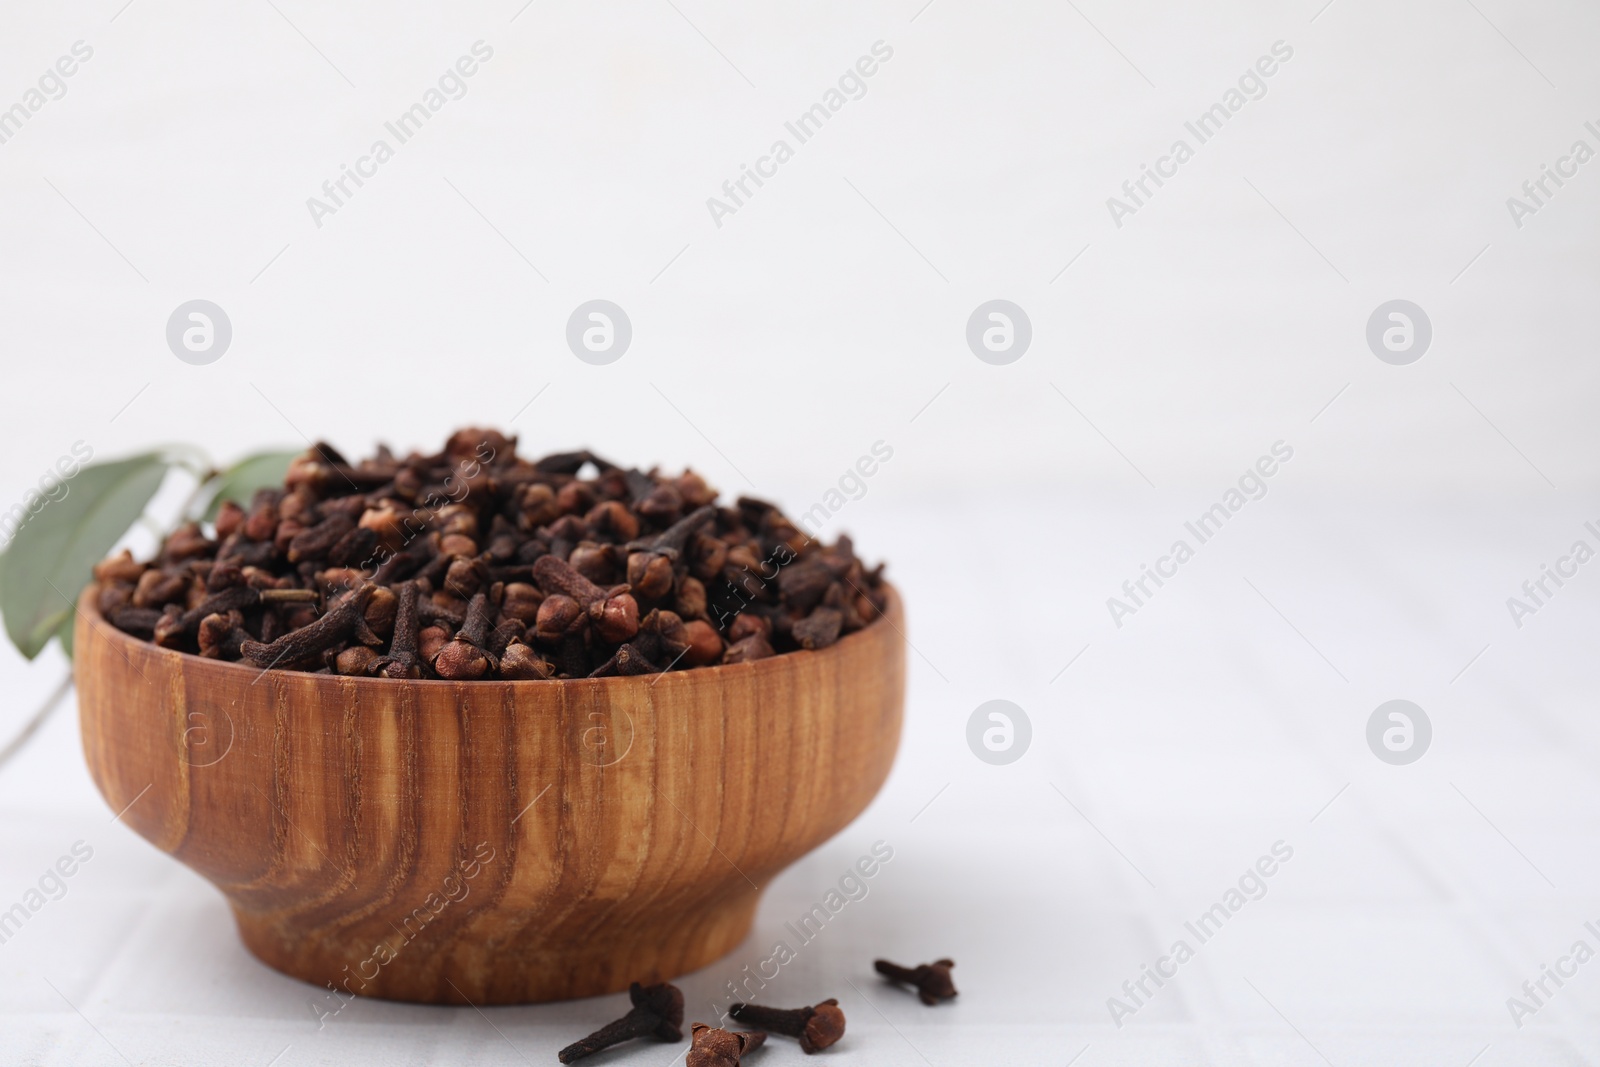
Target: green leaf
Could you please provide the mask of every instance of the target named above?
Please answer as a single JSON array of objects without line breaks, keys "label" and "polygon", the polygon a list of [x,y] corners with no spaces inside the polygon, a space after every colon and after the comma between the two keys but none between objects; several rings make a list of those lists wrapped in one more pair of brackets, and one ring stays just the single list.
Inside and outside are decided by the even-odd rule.
[{"label": "green leaf", "polygon": [[224,500],[232,500],[247,508],[255,491],[261,488],[279,487],[283,484],[291,461],[302,453],[302,451],[274,451],[258,453],[248,456],[221,473],[213,482],[215,489],[203,517],[206,522],[214,521]]},{"label": "green leaf", "polygon": [[139,518],[169,469],[168,459],[152,452],[112,462],[85,466],[66,485],[68,492],[63,499],[48,502],[22,525],[0,559],[0,609],[8,636],[25,657],[33,659],[64,624],[70,624],[78,595],[91,579],[93,568]]}]

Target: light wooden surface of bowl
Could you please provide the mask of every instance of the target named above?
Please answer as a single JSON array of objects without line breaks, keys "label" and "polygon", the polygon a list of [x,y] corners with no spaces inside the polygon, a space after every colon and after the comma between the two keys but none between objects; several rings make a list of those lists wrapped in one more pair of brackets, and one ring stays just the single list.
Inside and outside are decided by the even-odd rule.
[{"label": "light wooden surface of bowl", "polygon": [[165,650],[117,630],[98,615],[92,586],[82,597],[76,629],[76,675],[85,756],[97,787],[125,824],[220,887],[233,908],[244,944],[262,961],[297,978],[356,994],[430,1003],[524,1003],[596,995],[697,970],[732,950],[747,935],[762,888],[781,870],[840,830],[866,807],[889,773],[900,735],[905,685],[904,609],[893,590],[886,616],[824,650],[654,676],[563,681],[399,681],[271,671]]}]

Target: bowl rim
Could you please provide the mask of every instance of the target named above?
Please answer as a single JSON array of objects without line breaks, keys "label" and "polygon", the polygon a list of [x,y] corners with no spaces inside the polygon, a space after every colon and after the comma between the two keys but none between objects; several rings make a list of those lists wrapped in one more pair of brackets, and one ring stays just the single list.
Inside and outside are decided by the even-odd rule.
[{"label": "bowl rim", "polygon": [[[674,685],[695,684],[691,681],[666,681],[670,679],[701,679],[708,683],[731,676],[729,672],[782,671],[802,656],[812,662],[838,656],[888,625],[904,640],[904,628],[893,620],[902,613],[903,603],[897,587],[885,579],[879,587],[887,594],[887,607],[866,625],[820,650],[797,649],[757,660],[632,676],[610,676],[597,678],[505,679],[450,680],[446,679],[396,679],[263,668],[162,647],[125,632],[111,624],[97,608],[99,581],[91,581],[80,595],[76,611],[82,620],[116,647],[135,649],[150,662],[164,662],[175,668],[191,663],[203,670],[218,669],[237,675],[254,674],[251,684],[268,676],[283,679],[300,678],[318,683],[382,688],[449,687],[453,689],[500,686],[505,687],[608,686],[616,688],[662,683]],[[75,655],[74,674],[85,662]],[[133,658],[124,651],[123,657],[131,666]]]}]

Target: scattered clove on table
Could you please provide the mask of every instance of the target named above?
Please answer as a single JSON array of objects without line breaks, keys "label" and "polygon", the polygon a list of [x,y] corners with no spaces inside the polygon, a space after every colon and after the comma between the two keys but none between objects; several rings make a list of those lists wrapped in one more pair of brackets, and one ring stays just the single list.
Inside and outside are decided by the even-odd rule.
[{"label": "scattered clove on table", "polygon": [[811,1054],[830,1047],[842,1037],[845,1029],[845,1017],[836,1000],[831,998],[810,1007],[794,1009],[780,1009],[756,1004],[736,1003],[729,1008],[729,1015],[736,1021],[772,1033],[777,1033],[798,1038],[802,1051]]},{"label": "scattered clove on table", "polygon": [[631,1039],[648,1037],[674,1043],[682,1039],[681,1029],[684,1012],[684,996],[678,988],[668,983],[655,984],[646,986],[634,981],[628,990],[633,1007],[626,1015],[563,1049],[557,1055],[562,1064],[570,1063],[608,1047]]},{"label": "scattered clove on table", "polygon": [[686,1067],[740,1067],[742,1055],[764,1044],[766,1034],[761,1031],[731,1031],[712,1027],[704,1023],[693,1023],[692,1028],[692,1046],[686,1057]]},{"label": "scattered clove on table", "polygon": [[904,967],[883,959],[879,959],[874,962],[875,971],[893,981],[915,986],[924,1005],[935,1005],[941,1000],[953,998],[957,995],[950,973],[955,964],[950,959],[940,959],[931,964],[923,964],[913,968]]}]

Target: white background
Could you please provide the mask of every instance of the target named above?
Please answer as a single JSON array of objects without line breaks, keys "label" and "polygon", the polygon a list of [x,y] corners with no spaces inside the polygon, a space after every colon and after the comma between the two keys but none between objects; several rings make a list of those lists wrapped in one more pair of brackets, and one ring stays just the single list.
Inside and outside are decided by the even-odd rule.
[{"label": "white background", "polygon": [[[505,427],[533,454],[587,445],[626,463],[694,466],[730,494],[756,492],[802,512],[879,439],[895,455],[834,521],[905,590],[913,646],[906,740],[889,785],[858,823],[774,883],[750,943],[681,984],[702,1005],[877,838],[897,857],[768,993],[775,1004],[839,996],[851,1022],[836,1063],[1559,1064],[1600,1061],[1600,963],[1584,968],[1519,1030],[1505,1002],[1600,919],[1596,566],[1586,568],[1518,629],[1505,602],[1600,520],[1593,321],[1600,162],[1593,160],[1518,228],[1505,202],[1599,122],[1600,11],[1577,3],[1438,0],[1272,4],[817,3],[759,10],[700,0],[431,4],[6,4],[0,31],[0,109],[82,39],[95,55],[0,151],[0,305],[7,351],[0,508],[81,440],[103,458],[189,441],[223,462],[265,445],[432,447],[464,423]],[[0,775],[0,907],[80,838],[97,850],[68,893],[0,949],[0,1064],[548,1063],[558,1047],[620,1011],[618,998],[479,1014],[361,1002],[318,1032],[306,989],[245,956],[218,893],[111,820],[83,771],[70,704]],[[1295,857],[1138,1015],[1114,1027],[1106,1002],[1280,838]],[[1138,614],[1115,627],[1105,603],[1279,439],[1295,456]],[[1105,203],[1281,39],[1294,56],[1137,214],[1114,225]],[[480,39],[495,55],[347,204],[316,227],[305,204]],[[745,206],[716,226],[705,204],[880,39],[894,56]],[[963,339],[968,315],[991,298],[1014,300],[1032,318],[1033,346],[1011,366],[980,363]],[[1420,763],[1392,768],[1366,748],[1367,716],[1397,696],[1427,709],[1435,739]],[[567,316],[592,297],[626,308],[635,338],[618,363],[589,367],[565,348]],[[967,716],[997,696],[1027,709],[1034,740],[1020,762],[987,767],[966,748]],[[194,368],[165,347],[168,314],[194,297],[225,308],[235,339],[219,362]],[[1435,337],[1419,363],[1391,367],[1366,348],[1367,316],[1395,297],[1424,307]],[[957,959],[958,1002],[930,1010],[870,977],[872,956]],[[54,649],[31,665],[4,648],[0,737],[16,731],[65,669]],[[611,1061],[665,1064],[672,1049],[639,1045]]]}]

